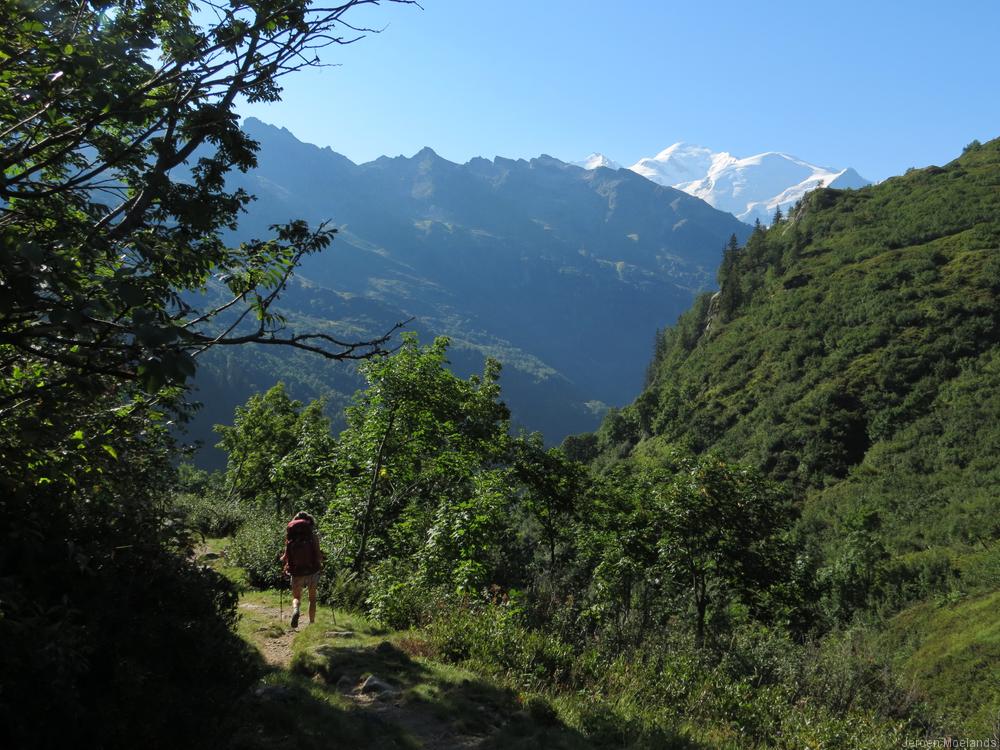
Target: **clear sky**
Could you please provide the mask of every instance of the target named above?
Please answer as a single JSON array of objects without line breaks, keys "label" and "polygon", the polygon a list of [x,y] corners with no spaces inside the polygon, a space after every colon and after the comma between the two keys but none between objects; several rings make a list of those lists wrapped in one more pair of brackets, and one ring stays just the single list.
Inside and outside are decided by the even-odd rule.
[{"label": "clear sky", "polygon": [[283,102],[271,105],[243,105],[240,112],[289,129],[302,140],[329,147],[360,163],[383,155],[411,155],[428,145],[447,159],[463,162],[474,156],[532,157],[544,153],[574,161],[597,150],[627,166],[680,140],[744,156],[770,150],[783,151],[824,166],[851,167],[873,180],[954,158],[968,142],[1000,136],[1000,0],[881,0],[818,2],[724,2],[720,0],[421,0],[422,8],[389,4],[357,10],[352,21],[387,28],[353,45],[328,49],[325,60],[339,67],[305,71],[288,78]]}]

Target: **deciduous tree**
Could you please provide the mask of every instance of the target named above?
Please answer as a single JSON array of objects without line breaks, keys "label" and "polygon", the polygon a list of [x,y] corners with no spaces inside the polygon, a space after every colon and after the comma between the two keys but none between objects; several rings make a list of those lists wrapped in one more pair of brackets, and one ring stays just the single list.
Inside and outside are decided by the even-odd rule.
[{"label": "deciduous tree", "polygon": [[[248,675],[232,632],[236,594],[221,578],[199,570],[185,560],[186,537],[165,499],[172,474],[168,422],[184,415],[182,387],[207,347],[251,342],[298,347],[338,360],[372,355],[387,340],[345,341],[287,329],[274,306],[301,257],[321,249],[333,238],[328,226],[312,228],[292,219],[271,235],[230,248],[223,239],[251,197],[240,191],[226,191],[225,173],[254,166],[256,145],[241,130],[234,109],[239,101],[276,101],[283,76],[319,63],[318,52],[328,46],[353,40],[363,33],[349,24],[350,11],[375,0],[351,0],[331,7],[315,7],[309,0],[10,0],[0,6],[0,746],[53,747],[63,732],[83,746],[186,746],[193,733],[214,722]],[[212,695],[213,722],[203,712]]]}]

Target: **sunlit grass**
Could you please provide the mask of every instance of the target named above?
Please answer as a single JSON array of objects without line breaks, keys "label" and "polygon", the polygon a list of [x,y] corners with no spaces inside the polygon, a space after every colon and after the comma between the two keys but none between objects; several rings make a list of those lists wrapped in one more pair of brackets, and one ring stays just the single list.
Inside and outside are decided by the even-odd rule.
[{"label": "sunlit grass", "polygon": [[956,732],[964,732],[966,736],[986,737],[991,735],[1000,718],[1000,591],[981,596],[965,598],[954,603],[923,602],[900,613],[890,623],[889,636],[901,649],[900,667],[913,681],[916,690],[947,710],[946,726]]}]

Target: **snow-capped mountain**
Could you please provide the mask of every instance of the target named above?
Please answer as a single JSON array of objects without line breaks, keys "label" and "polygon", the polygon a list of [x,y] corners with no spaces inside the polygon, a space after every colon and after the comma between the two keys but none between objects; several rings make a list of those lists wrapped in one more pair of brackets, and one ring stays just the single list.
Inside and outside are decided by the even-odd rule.
[{"label": "snow-capped mountain", "polygon": [[[871,183],[852,169],[834,169],[815,165],[790,155],[778,152],[768,152],[745,158],[739,158],[727,152],[714,152],[707,148],[693,144],[676,143],[654,156],[641,159],[628,168],[656,183],[674,187],[704,200],[714,207],[731,213],[744,222],[752,223],[757,219],[766,224],[770,222],[778,206],[785,212],[807,192],[819,186],[842,188],[858,188]],[[594,156],[610,162],[604,155],[595,155],[576,164],[591,169],[605,164],[590,165]]]},{"label": "snow-capped mountain", "polygon": [[643,158],[630,167],[631,170],[659,184],[672,186],[696,181],[707,175],[712,166],[715,154],[706,148],[692,144],[676,143],[652,157]]},{"label": "snow-capped mountain", "polygon": [[746,158],[738,158],[728,153],[713,153],[711,164],[705,175],[692,181],[672,184],[677,188],[702,199],[715,207],[732,213],[744,222],[752,223],[757,219],[766,224],[770,222],[779,206],[785,212],[807,192],[818,187],[857,188],[871,183],[851,168],[838,170],[814,165],[784,153],[767,152]]},{"label": "snow-capped mountain", "polygon": [[594,152],[583,160],[569,163],[589,170],[601,167],[617,170],[621,168],[621,165],[600,153]]}]

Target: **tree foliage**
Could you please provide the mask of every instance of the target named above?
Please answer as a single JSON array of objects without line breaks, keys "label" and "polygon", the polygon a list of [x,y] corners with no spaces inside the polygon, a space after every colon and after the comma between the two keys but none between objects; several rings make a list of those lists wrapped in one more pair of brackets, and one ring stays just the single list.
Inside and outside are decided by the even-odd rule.
[{"label": "tree foliage", "polygon": [[495,467],[506,448],[509,411],[499,400],[499,363],[488,360],[483,374],[463,381],[445,369],[448,340],[440,337],[427,347],[421,347],[414,336],[406,335],[401,349],[390,357],[370,361],[361,367],[369,386],[347,411],[348,426],[338,439],[338,482],[324,522],[340,562],[355,572],[362,572],[374,561],[420,554],[425,574],[437,582],[475,588],[484,581],[487,549],[478,535],[490,533],[495,513]]},{"label": "tree foliage", "polygon": [[[254,166],[256,145],[240,128],[233,108],[238,100],[276,101],[283,76],[316,62],[316,51],[341,40],[342,17],[359,1],[319,10],[304,0],[220,4],[177,1],[157,3],[107,3],[34,2],[5,4],[3,26],[7,30],[0,70],[5,95],[0,106],[0,161],[4,175],[0,190],[0,279],[3,285],[0,367],[15,376],[0,397],[0,409],[42,400],[57,404],[59,388],[69,387],[99,393],[120,382],[137,383],[152,394],[167,383],[183,383],[194,371],[193,358],[210,346],[254,342],[307,348],[337,358],[366,357],[385,341],[343,342],[331,337],[283,331],[283,320],[272,308],[301,257],[326,247],[334,232],[324,226],[312,231],[300,220],[274,227],[274,236],[228,247],[220,233],[233,228],[251,198],[245,192],[225,190],[225,173]],[[184,291],[202,291],[210,282],[223,286],[230,296],[215,307],[201,310]]]},{"label": "tree foliage", "polygon": [[[546,449],[540,435],[508,436],[507,408],[499,401],[498,365],[487,361],[483,375],[464,380],[447,371],[447,339],[440,338],[424,348],[409,334],[397,353],[361,366],[369,385],[348,409],[348,427],[314,459],[317,466],[330,463],[324,479],[288,485],[293,496],[321,486],[330,499],[320,518],[331,566],[355,576],[375,617],[399,626],[420,618],[428,598],[530,589],[536,616],[544,621],[564,616],[565,599],[576,599],[581,623],[565,623],[575,638],[583,625],[634,643],[682,615],[698,646],[704,642],[710,613],[717,618],[736,601],[758,618],[779,620],[784,612],[769,611],[775,592],[788,581],[794,555],[787,534],[793,515],[783,493],[750,468],[728,465],[713,457],[697,461],[678,451],[649,456],[608,479],[598,479],[558,448]],[[229,476],[261,477],[242,501],[256,504],[269,478],[299,450],[297,423],[319,403],[300,409],[278,386],[237,410],[234,427],[222,429],[230,460]],[[316,445],[326,427],[315,423]],[[251,530],[247,539],[272,537]]]},{"label": "tree foliage", "polygon": [[791,560],[785,535],[791,522],[790,508],[781,491],[750,468],[730,466],[711,456],[697,462],[686,463],[670,485],[655,489],[662,521],[662,531],[656,547],[665,561],[664,569],[675,584],[689,590],[694,607],[696,644],[704,641],[706,613],[713,598],[729,595],[748,604],[764,601],[771,586],[787,578]]},{"label": "tree foliage", "polygon": [[318,510],[322,502],[323,494],[330,486],[330,474],[335,455],[334,441],[330,431],[330,422],[323,412],[324,403],[318,399],[306,406],[288,397],[283,384],[279,383],[265,393],[251,397],[245,406],[237,408],[232,426],[222,425],[215,426],[221,437],[218,446],[228,453],[228,463],[222,492],[247,506],[262,508],[280,515],[289,515],[300,509]]},{"label": "tree foliage", "polygon": [[63,733],[88,746],[189,745],[193,737],[211,743],[207,706],[226,707],[252,674],[233,631],[236,594],[227,582],[189,563],[190,537],[167,501],[173,483],[171,422],[185,417],[182,386],[194,372],[196,357],[207,348],[251,342],[290,346],[339,359],[363,357],[380,350],[386,339],[353,342],[286,329],[274,306],[299,259],[328,245],[333,230],[293,221],[273,228],[273,235],[229,248],[221,236],[235,225],[251,196],[224,188],[227,171],[252,167],[256,145],[240,130],[233,106],[240,100],[275,101],[284,75],[316,63],[319,49],[357,37],[344,17],[360,0],[321,9],[304,0],[226,3],[18,0],[0,8],[0,349],[0,614],[3,679],[0,708],[5,746],[53,747]]}]

